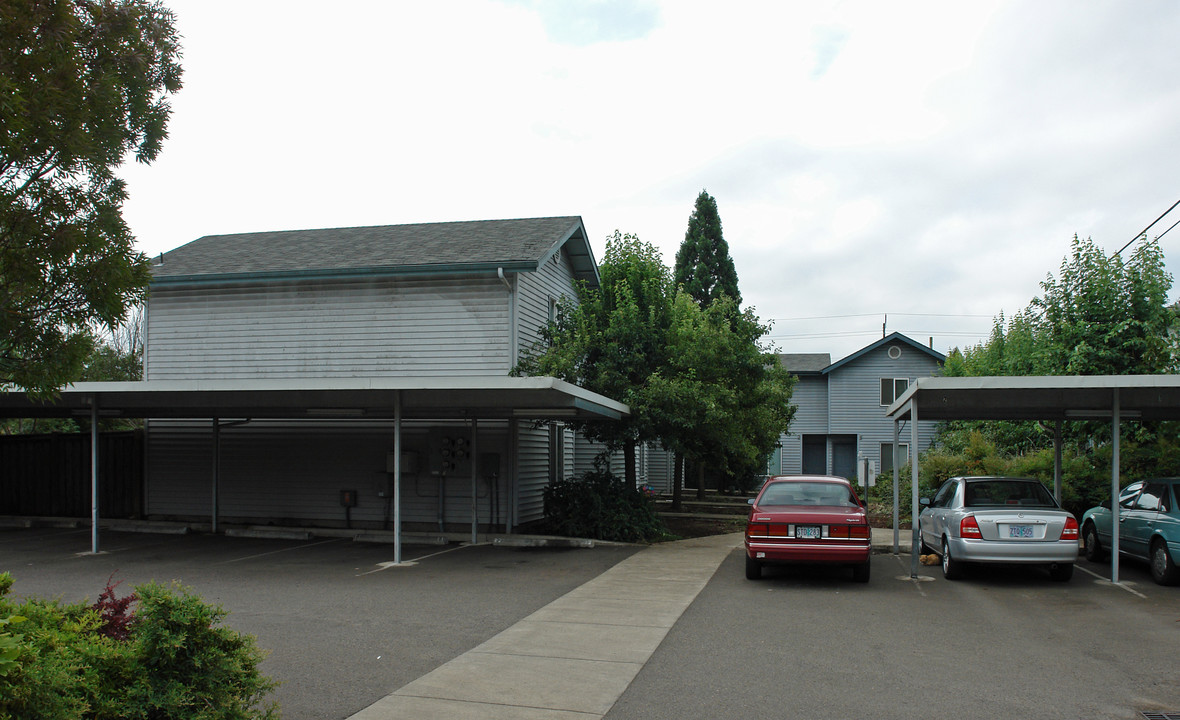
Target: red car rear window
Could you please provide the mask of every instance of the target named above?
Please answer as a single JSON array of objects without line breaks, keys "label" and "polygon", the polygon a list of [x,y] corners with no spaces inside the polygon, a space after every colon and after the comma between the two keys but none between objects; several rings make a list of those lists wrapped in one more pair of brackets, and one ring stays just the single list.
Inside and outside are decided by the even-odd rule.
[{"label": "red car rear window", "polygon": [[774,483],[766,487],[759,499],[758,506],[786,505],[813,505],[859,507],[849,488],[840,484],[823,482],[807,482],[784,482]]}]

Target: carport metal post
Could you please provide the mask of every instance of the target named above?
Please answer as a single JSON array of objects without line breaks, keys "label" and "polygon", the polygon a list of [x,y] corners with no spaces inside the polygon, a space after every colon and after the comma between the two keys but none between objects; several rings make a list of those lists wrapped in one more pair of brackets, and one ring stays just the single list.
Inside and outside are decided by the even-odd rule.
[{"label": "carport metal post", "polygon": [[1054,496],[1058,503],[1061,504],[1062,494],[1062,420],[1056,420],[1054,428]]},{"label": "carport metal post", "polygon": [[215,535],[218,531],[219,509],[219,471],[220,449],[220,419],[215,416],[212,420],[212,448],[213,456],[212,460],[211,519],[211,530]]},{"label": "carport metal post", "polygon": [[1115,584],[1119,583],[1120,522],[1119,486],[1120,474],[1120,403],[1119,390],[1116,386],[1113,390],[1112,413],[1112,463],[1111,486],[1111,511],[1112,515],[1111,536],[1112,540],[1111,555],[1111,582]]},{"label": "carport metal post", "polygon": [[94,395],[91,406],[91,489],[92,493],[91,528],[92,554],[99,554],[99,537],[98,533],[99,523],[99,470],[98,399]]},{"label": "carport metal post", "polygon": [[477,440],[478,430],[478,419],[471,419],[471,442],[470,446],[471,460],[471,480],[472,484],[471,489],[471,514],[472,518],[471,525],[471,545],[477,544],[477,525],[478,521],[477,504],[478,452]]},{"label": "carport metal post", "polygon": [[401,401],[401,390],[394,394],[394,465],[393,469],[394,477],[393,497],[394,513],[394,560],[395,564],[400,564],[402,555],[401,534],[401,441],[401,416],[402,412]]},{"label": "carport metal post", "polygon": [[919,505],[919,489],[918,434],[918,411],[915,394],[910,400],[911,443],[910,448],[911,470],[912,489],[911,494],[911,522],[912,534],[911,557],[911,578],[917,578],[920,549],[920,542],[918,525]]},{"label": "carport metal post", "polygon": [[892,477],[893,481],[893,553],[896,557],[899,553],[900,539],[899,520],[899,421],[894,419],[893,426]]}]

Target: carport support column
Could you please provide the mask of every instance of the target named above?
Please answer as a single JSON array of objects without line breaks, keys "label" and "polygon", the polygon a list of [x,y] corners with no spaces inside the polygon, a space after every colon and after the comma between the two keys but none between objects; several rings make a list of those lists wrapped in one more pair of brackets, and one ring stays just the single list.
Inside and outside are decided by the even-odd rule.
[{"label": "carport support column", "polygon": [[98,410],[97,397],[92,398],[91,413],[91,484],[92,498],[91,521],[92,525],[91,529],[92,553],[96,555],[99,551],[99,538],[98,534],[99,522],[99,480],[98,476],[99,460]]},{"label": "carport support column", "polygon": [[212,477],[211,500],[211,530],[215,535],[219,530],[219,481],[220,447],[220,419],[215,416],[212,420]]},{"label": "carport support column", "polygon": [[920,512],[919,501],[918,420],[918,413],[917,404],[911,396],[910,406],[911,440],[910,448],[911,474],[912,487],[911,492],[911,520],[912,534],[911,557],[911,578],[917,578],[920,552],[920,542],[918,524],[918,517]]},{"label": "carport support column", "polygon": [[1120,487],[1120,446],[1121,420],[1119,390],[1116,386],[1113,390],[1112,415],[1112,450],[1111,499],[1112,524],[1111,529],[1111,583],[1119,583],[1120,519],[1119,491]]},{"label": "carport support column", "polygon": [[898,420],[894,418],[893,427],[892,476],[893,482],[893,555],[899,555],[900,540],[899,519],[899,443],[900,436]]},{"label": "carport support column", "polygon": [[401,529],[401,446],[402,439],[401,435],[401,390],[395,392],[394,405],[394,464],[393,471],[394,475],[393,490],[394,524],[394,564],[400,564],[402,556]]},{"label": "carport support column", "polygon": [[478,430],[478,419],[472,419],[470,452],[471,454],[471,469],[472,473],[471,480],[472,485],[471,490],[472,494],[471,499],[471,545],[477,544],[478,519],[477,504],[478,460],[478,446],[477,442]]},{"label": "carport support column", "polygon": [[1054,496],[1058,503],[1061,504],[1062,494],[1062,420],[1056,420],[1054,428]]}]

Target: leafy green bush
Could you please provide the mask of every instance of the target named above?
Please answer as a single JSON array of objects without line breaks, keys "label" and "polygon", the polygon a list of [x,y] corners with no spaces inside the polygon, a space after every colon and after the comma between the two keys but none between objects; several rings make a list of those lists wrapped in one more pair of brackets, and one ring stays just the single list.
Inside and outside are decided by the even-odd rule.
[{"label": "leafy green bush", "polygon": [[[278,717],[275,705],[259,707],[276,684],[257,671],[263,656],[252,638],[219,625],[227,613],[219,607],[209,605],[183,588],[148,584],[136,588],[137,606],[132,623],[129,605],[116,598],[109,583],[103,600],[93,606],[32,599],[17,604],[2,596],[11,585],[11,575],[0,573],[0,619],[0,658],[15,648],[13,663],[0,665],[0,719],[48,718],[168,720],[172,719],[231,720]],[[24,618],[18,625],[12,617]]]},{"label": "leafy green bush", "polygon": [[544,514],[547,532],[565,536],[627,542],[650,542],[663,536],[668,532],[657,514],[650,498],[604,469],[599,468],[585,473],[579,478],[552,481],[543,491]]}]

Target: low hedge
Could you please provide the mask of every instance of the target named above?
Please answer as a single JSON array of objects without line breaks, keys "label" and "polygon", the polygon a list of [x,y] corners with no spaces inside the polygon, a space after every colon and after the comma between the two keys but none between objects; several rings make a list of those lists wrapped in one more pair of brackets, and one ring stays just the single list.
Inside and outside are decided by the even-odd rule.
[{"label": "low hedge", "polygon": [[111,583],[94,606],[33,599],[15,602],[6,597],[13,581],[9,573],[0,573],[0,720],[35,718],[76,719],[193,720],[234,720],[278,717],[277,704],[263,702],[276,684],[257,670],[263,656],[253,638],[221,625],[227,613],[177,585],[143,584],[131,595],[118,599]]}]

